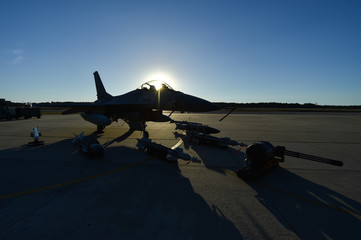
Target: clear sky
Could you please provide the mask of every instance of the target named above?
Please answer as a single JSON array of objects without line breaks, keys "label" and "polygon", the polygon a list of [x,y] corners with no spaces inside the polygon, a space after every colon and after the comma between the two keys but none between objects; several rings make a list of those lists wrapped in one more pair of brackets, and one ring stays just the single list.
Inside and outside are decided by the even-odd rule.
[{"label": "clear sky", "polygon": [[119,95],[134,89],[146,81],[156,78],[166,79],[169,84],[177,90],[204,98],[211,101],[234,102],[262,102],[315,103],[325,105],[361,105],[361,1],[304,0],[266,1],[227,1],[168,0],[162,1],[119,0],[85,1],[31,1],[3,0],[0,4],[0,97],[16,102],[65,101],[95,101],[96,97],[93,72],[98,70],[107,91],[113,95]]}]

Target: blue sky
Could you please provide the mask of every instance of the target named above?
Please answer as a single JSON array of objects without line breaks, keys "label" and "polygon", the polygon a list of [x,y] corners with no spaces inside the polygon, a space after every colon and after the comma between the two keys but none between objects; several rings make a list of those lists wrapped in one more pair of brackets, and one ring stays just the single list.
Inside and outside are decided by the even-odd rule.
[{"label": "blue sky", "polygon": [[234,102],[263,102],[316,103],[324,105],[361,105],[361,1],[298,1],[294,0],[280,1],[143,1],[64,1],[20,1],[8,0],[0,3],[0,70],[1,76],[0,97],[17,102],[64,101],[94,101],[96,97],[93,73],[97,69],[108,92],[113,95],[119,95],[134,89],[146,81],[156,78],[164,79],[177,90],[204,98],[211,101]]}]

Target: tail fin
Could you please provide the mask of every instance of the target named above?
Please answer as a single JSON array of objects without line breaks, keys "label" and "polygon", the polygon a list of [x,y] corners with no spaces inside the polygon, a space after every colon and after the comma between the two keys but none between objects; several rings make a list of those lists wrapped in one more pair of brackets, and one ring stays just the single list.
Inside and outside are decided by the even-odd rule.
[{"label": "tail fin", "polygon": [[104,87],[100,77],[97,71],[96,70],[93,74],[94,76],[97,93],[97,97],[99,101],[101,99],[105,99],[113,96],[111,96],[111,95],[107,93]]}]

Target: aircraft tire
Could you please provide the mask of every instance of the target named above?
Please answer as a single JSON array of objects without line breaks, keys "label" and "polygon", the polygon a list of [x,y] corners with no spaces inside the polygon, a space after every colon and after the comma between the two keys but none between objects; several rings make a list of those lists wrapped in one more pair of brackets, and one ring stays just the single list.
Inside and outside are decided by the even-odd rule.
[{"label": "aircraft tire", "polygon": [[102,132],[103,131],[105,127],[98,125],[97,126],[97,130],[98,132]]}]

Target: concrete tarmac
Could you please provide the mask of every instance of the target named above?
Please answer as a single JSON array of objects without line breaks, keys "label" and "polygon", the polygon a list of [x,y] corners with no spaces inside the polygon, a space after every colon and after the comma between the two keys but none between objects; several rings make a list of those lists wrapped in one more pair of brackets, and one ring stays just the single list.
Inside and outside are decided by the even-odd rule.
[{"label": "concrete tarmac", "polygon": [[[95,125],[85,121],[78,115],[43,115],[41,119],[0,121],[0,239],[360,239],[361,215],[361,114],[337,113],[262,113],[244,114],[230,114],[223,122],[217,121],[225,114],[173,114],[171,118],[203,123],[222,131],[215,136],[226,137],[248,144],[261,140],[268,141],[275,145],[282,145],[291,150],[343,161],[345,166],[340,167],[289,157],[277,168],[272,170],[256,181],[246,182],[234,175],[244,163],[245,154],[236,147],[224,149],[194,144],[181,144],[185,152],[202,160],[202,163],[191,163],[181,160],[176,163],[169,163],[149,156],[135,149],[137,139],[142,137],[141,132],[128,133],[128,126],[121,121],[108,126],[97,140],[106,147],[104,158],[90,159],[83,155],[71,142],[75,135],[85,131],[85,136],[95,132]],[[171,147],[179,141],[175,136],[175,124],[149,122],[147,129],[153,141]],[[43,146],[29,147],[25,144],[32,140],[30,130],[38,126],[42,134]]]}]

